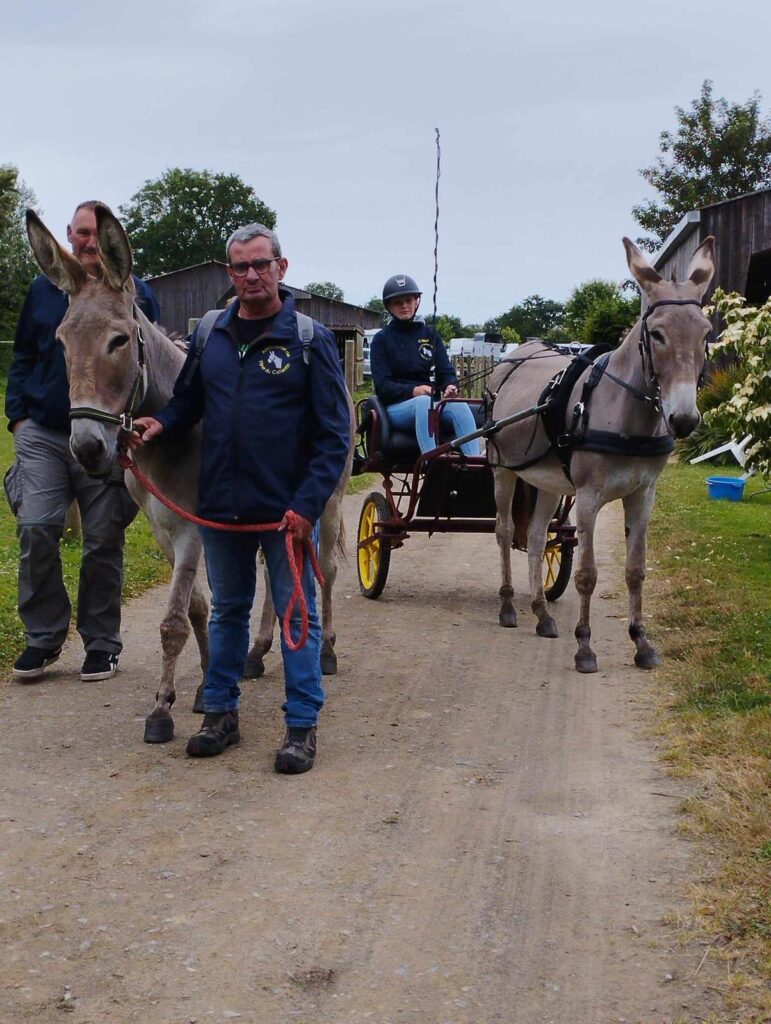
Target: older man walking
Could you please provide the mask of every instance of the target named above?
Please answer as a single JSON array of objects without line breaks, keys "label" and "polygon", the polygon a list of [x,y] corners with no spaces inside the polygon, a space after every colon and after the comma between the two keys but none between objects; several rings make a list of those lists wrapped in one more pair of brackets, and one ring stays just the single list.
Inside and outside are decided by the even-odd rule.
[{"label": "older man walking", "polygon": [[[69,388],[63,348],[55,336],[68,308],[68,297],[42,274],[32,283],[21,312],[15,336],[13,361],[9,372],[5,410],[14,439],[16,459],[5,479],[6,492],[17,522],[20,547],[18,610],[26,631],[27,645],[13,666],[13,677],[22,683],[41,679],[46,667],[57,660],[68,631],[72,606],[63,582],[60,546],[68,507],[76,499],[81,512],[83,551],[79,581],[77,627],[86,649],[80,678],[95,681],[113,676],[122,647],[120,625],[124,532],[138,510],[124,487],[122,470],[107,480],[89,478],[69,450]],[[66,231],[73,254],[90,276],[95,277],[102,271],[97,246],[95,201],[80,202]],[[135,277],[138,302],[150,320],[159,320],[159,307],[150,287]]]},{"label": "older man walking", "polygon": [[[202,460],[197,512],[199,516],[223,524],[281,523],[280,530],[268,532],[231,532],[201,527],[212,605],[209,629],[211,651],[203,698],[205,711],[202,727],[188,742],[187,753],[195,757],[214,756],[240,741],[238,704],[248,645],[249,618],[256,588],[256,554],[261,547],[267,564],[276,612],[283,617],[294,585],[286,554],[284,530],[300,539],[317,538],[317,522],[344,469],[350,442],[349,410],[342,370],[333,335],[314,321],[312,336],[301,338],[292,295],[280,286],[288,265],[274,231],[254,223],[234,232],[226,246],[229,273],[238,299],[216,321],[202,351],[195,333],[170,403],[154,417],[138,418],[130,443],[135,447],[167,432],[183,430],[202,420]],[[282,639],[286,733],[275,760],[276,771],[295,775],[314,767],[318,714],[324,702],[320,662],[321,635],[311,566],[306,562],[302,582],[309,620],[307,643],[293,652]],[[292,618],[295,636],[299,627],[299,611]]]}]

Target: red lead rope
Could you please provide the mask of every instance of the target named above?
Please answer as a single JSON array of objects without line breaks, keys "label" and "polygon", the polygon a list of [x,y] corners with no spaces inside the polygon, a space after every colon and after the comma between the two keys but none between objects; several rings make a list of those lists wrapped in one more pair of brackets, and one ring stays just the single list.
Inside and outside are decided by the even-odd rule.
[{"label": "red lead rope", "polygon": [[[287,528],[285,535],[287,560],[293,577],[293,590],[282,621],[283,638],[289,650],[294,651],[301,649],[306,644],[308,629],[308,610],[302,587],[302,576],[304,565],[304,547],[319,585],[324,586],[324,579],[318,563],[314,546],[311,540],[300,542]],[[278,531],[280,522],[261,524],[225,524],[204,519],[187,511],[162,494],[131,458],[128,453],[118,452],[118,461],[122,468],[130,470],[143,487],[169,509],[187,521],[213,529],[229,532],[265,532]],[[291,618],[296,605],[299,609],[302,625],[299,638],[296,642],[291,636]],[[289,510],[286,517],[291,521],[296,514]]]}]

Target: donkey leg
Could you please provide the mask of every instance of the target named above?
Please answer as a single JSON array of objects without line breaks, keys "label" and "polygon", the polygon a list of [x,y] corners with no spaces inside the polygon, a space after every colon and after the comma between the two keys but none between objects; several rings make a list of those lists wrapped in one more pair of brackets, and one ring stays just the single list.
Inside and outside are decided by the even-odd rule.
[{"label": "donkey leg", "polygon": [[543,563],[547,530],[559,502],[559,496],[539,490],[528,530],[528,564],[531,599],[531,608],[538,620],[536,627],[537,635],[548,638],[558,638],[558,632],[555,620],[549,613],[543,586]]},{"label": "donkey leg", "polygon": [[193,713],[204,714],[203,692],[209,660],[208,613],[208,601],[196,579],[191,594],[188,615],[199,648],[202,679],[196,690]]},{"label": "donkey leg", "polygon": [[647,529],[655,499],[655,484],[643,490],[635,492],[623,498],[626,534],[626,567],[625,574],[629,597],[629,633],[636,646],[634,661],[636,666],[645,669],[651,669],[662,663],[658,653],[647,637],[642,615],[642,599],[643,583],[646,575]]},{"label": "donkey leg", "polygon": [[344,541],[342,515],[342,503],[336,492],[330,500],[321,518],[319,536],[319,566],[325,581],[321,591],[321,612],[322,628],[321,667],[323,675],[337,675],[337,658],[334,648],[336,637],[333,625],[332,595],[338,569],[338,556],[341,552]]},{"label": "donkey leg", "polygon": [[265,671],[264,656],[271,649],[276,618],[267,567],[264,568],[264,598],[260,623],[257,636],[247,655],[244,671],[244,679],[256,679],[262,677]]},{"label": "donkey leg", "polygon": [[174,570],[167,610],[160,627],[162,654],[161,678],[154,708],[146,720],[144,740],[149,743],[167,742],[173,738],[174,729],[171,708],[176,698],[174,679],[177,659],[190,633],[188,614],[191,593],[195,582],[197,565],[192,567],[186,564],[176,564]]},{"label": "donkey leg", "polygon": [[575,636],[578,642],[578,649],[575,656],[575,668],[582,673],[592,673],[597,671],[597,658],[590,645],[591,634],[590,623],[590,606],[597,579],[597,574],[593,543],[595,525],[599,507],[598,495],[594,491],[578,490],[575,507],[578,543],[577,555],[578,567],[575,573],[575,584],[580,598],[579,619],[575,629]]},{"label": "donkey leg", "polygon": [[512,628],[517,626],[517,618],[513,600],[514,594],[511,577],[511,549],[514,533],[514,525],[512,515],[512,502],[517,479],[516,474],[508,470],[498,467],[494,471],[495,497],[497,512],[495,533],[499,548],[501,568],[501,586],[498,593],[502,603],[499,613],[499,626]]}]

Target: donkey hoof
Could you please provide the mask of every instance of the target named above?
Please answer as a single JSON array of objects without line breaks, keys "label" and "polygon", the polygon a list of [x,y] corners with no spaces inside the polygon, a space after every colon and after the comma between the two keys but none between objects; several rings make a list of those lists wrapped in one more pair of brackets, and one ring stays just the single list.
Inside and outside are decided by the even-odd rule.
[{"label": "donkey hoof", "polygon": [[595,654],[576,654],[575,659],[575,668],[580,673],[593,673],[597,672],[597,660]]},{"label": "donkey hoof", "polygon": [[660,665],[662,660],[656,649],[650,648],[649,650],[637,652],[634,657],[634,663],[639,668],[648,670],[656,667]]},{"label": "donkey hoof", "polygon": [[322,650],[320,661],[321,661],[321,671],[323,675],[336,675],[338,670],[337,657],[333,650],[328,652]]},{"label": "donkey hoof", "polygon": [[174,725],[172,717],[169,712],[160,710],[154,710],[146,719],[144,738],[144,742],[149,743],[166,743],[173,739],[174,732]]},{"label": "donkey hoof", "polygon": [[549,617],[537,623],[536,632],[538,636],[548,638],[558,638],[558,631],[554,619]]},{"label": "donkey hoof", "polygon": [[243,678],[248,679],[257,679],[262,677],[265,672],[264,660],[260,654],[249,654],[247,657],[243,674]]},{"label": "donkey hoof", "polygon": [[192,710],[194,714],[203,714],[205,713],[203,692],[205,684],[201,683],[196,691],[194,703]]},{"label": "donkey hoof", "polygon": [[499,626],[506,628],[513,628],[517,627],[517,617],[515,609],[507,610],[502,609],[499,614]]}]

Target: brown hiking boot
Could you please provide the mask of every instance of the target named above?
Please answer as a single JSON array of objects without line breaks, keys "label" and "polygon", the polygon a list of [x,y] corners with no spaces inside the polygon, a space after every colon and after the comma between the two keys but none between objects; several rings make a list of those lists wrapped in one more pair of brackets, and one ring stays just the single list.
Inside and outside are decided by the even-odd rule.
[{"label": "brown hiking boot", "polygon": [[205,712],[200,730],[189,739],[187,745],[187,755],[194,757],[206,757],[218,755],[224,751],[228,745],[240,743],[239,722],[238,710],[231,712]]},{"label": "brown hiking boot", "polygon": [[287,774],[299,774],[309,771],[313,766],[316,752],[317,726],[306,728],[288,726],[281,749],[277,751],[274,768],[276,772]]}]

